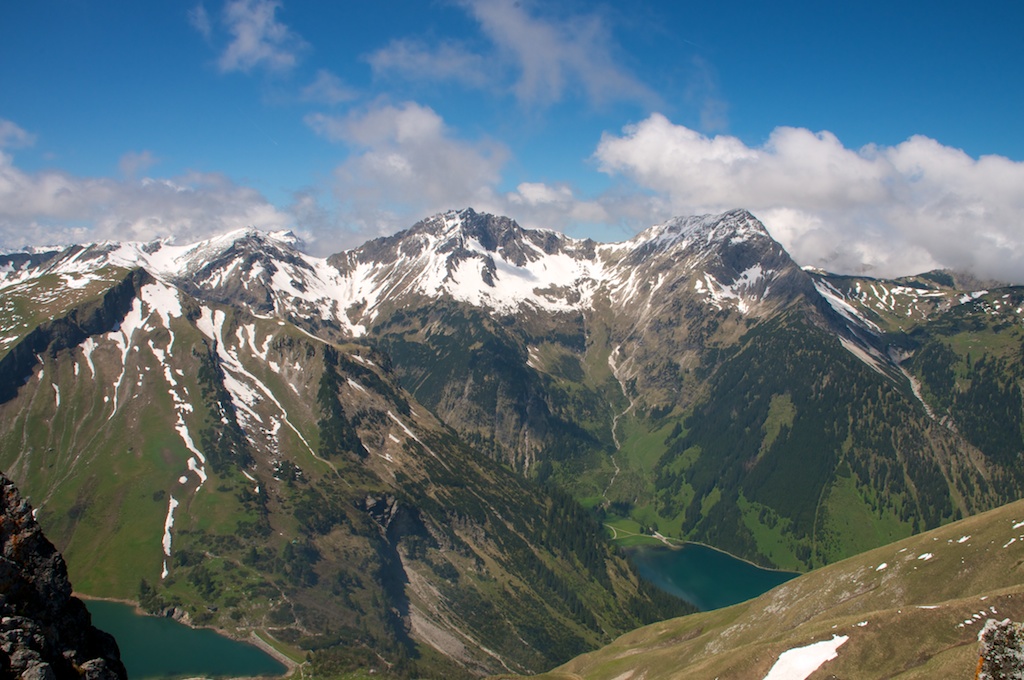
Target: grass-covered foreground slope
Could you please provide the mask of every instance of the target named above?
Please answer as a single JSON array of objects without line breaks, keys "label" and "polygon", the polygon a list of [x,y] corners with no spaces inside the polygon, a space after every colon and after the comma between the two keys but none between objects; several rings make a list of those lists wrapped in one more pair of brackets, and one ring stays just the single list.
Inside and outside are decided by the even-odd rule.
[{"label": "grass-covered foreground slope", "polygon": [[461,676],[542,670],[607,641],[615,634],[677,611],[679,605],[653,592],[605,542],[601,526],[563,493],[541,486],[473,449],[396,385],[385,356],[357,344],[335,344],[314,338],[286,321],[253,315],[229,306],[201,302],[137,269],[83,294],[63,295],[56,285],[48,315],[36,317],[0,358],[0,465],[34,503],[40,523],[64,554],[77,589],[84,595],[128,599],[155,613],[170,612],[194,624],[217,626],[245,639],[255,632],[301,660],[309,654],[311,671],[324,678],[360,667],[393,677]]},{"label": "grass-covered foreground slope", "polygon": [[576,678],[617,680],[671,678],[692,680],[765,677],[784,651],[845,636],[835,659],[825,662],[811,678],[971,678],[978,659],[978,633],[987,618],[1024,621],[1024,501],[1019,501],[871,551],[805,574],[751,601],[725,609],[657,623],[627,634],[597,652],[588,653],[540,677],[552,680]]}]

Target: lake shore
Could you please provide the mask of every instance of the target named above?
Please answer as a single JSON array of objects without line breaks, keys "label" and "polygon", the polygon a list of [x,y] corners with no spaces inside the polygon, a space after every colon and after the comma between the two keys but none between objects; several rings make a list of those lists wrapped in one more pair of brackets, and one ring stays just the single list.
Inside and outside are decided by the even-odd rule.
[{"label": "lake shore", "polygon": [[622,549],[643,578],[663,591],[690,603],[703,612],[732,605],[755,597],[798,575],[794,572],[766,569],[711,546],[688,541],[685,545],[658,543]]},{"label": "lake shore", "polygon": [[[100,602],[123,606],[129,608],[134,616],[144,617],[155,620],[170,619],[174,625],[180,625],[185,629],[198,632],[203,631],[216,635],[229,642],[245,645],[266,655],[282,666],[282,672],[269,676],[264,674],[254,676],[250,673],[243,672],[236,675],[224,676],[240,680],[256,677],[263,678],[268,677],[287,678],[293,676],[296,670],[300,668],[301,664],[277,648],[260,634],[272,637],[267,631],[251,630],[245,638],[237,632],[213,626],[196,626],[169,616],[154,615],[143,610],[137,601],[125,598],[105,597],[96,597],[77,592],[72,594],[87,604],[87,608],[90,602]],[[119,648],[122,642],[118,640]]]}]

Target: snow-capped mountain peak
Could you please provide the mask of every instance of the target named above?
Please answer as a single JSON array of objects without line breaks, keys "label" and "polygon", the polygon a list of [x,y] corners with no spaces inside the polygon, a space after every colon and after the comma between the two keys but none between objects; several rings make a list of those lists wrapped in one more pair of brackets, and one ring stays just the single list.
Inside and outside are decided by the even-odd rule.
[{"label": "snow-capped mountain peak", "polygon": [[571,238],[554,231],[523,228],[508,217],[479,213],[469,208],[428,217],[405,230],[324,259],[301,253],[299,240],[290,232],[265,233],[248,227],[185,246],[166,241],[91,244],[67,249],[36,269],[83,275],[107,265],[146,269],[152,276],[209,300],[240,303],[260,314],[276,314],[296,320],[316,332],[330,331],[349,337],[362,335],[385,308],[400,308],[408,298],[448,298],[508,314],[525,307],[550,313],[584,311],[601,295],[618,309],[649,307],[660,289],[688,287],[717,309],[728,305],[746,314],[769,290],[774,279],[793,264],[785,252],[750,213],[739,209],[725,214],[675,219],[653,227],[624,243],[603,244]]},{"label": "snow-capped mountain peak", "polygon": [[637,236],[623,244],[637,247],[647,244],[651,246],[664,248],[676,246],[689,247],[696,244],[704,245],[727,242],[738,243],[753,239],[772,239],[765,227],[749,211],[737,209],[725,213],[673,218],[664,223],[652,226],[641,232]]}]

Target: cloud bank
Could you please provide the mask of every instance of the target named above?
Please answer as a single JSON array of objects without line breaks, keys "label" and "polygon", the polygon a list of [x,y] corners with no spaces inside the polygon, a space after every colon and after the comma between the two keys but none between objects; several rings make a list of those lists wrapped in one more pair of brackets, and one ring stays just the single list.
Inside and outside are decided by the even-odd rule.
[{"label": "cloud bank", "polygon": [[892,147],[871,145],[858,149],[847,149],[832,133],[785,127],[776,128],[763,145],[754,147],[726,134],[709,137],[655,114],[637,124],[625,127],[620,135],[604,134],[594,155],[601,171],[625,179],[665,200],[661,209],[680,215],[715,212],[743,206],[756,214],[799,263],[846,273],[860,272],[881,276],[907,275],[938,267],[968,270],[982,276],[1024,284],[1024,164],[998,156],[973,157],[920,135]]},{"label": "cloud bank", "polygon": [[315,188],[298,192],[289,206],[276,207],[257,191],[213,173],[189,173],[168,179],[136,178],[158,161],[149,151],[127,152],[121,159],[122,179],[77,177],[57,170],[26,171],[18,167],[10,150],[31,145],[35,136],[10,121],[0,119],[0,241],[6,246],[110,240],[148,240],[171,236],[184,243],[248,225],[263,229],[297,229],[321,255],[356,245],[365,239],[397,231],[432,213],[467,206],[516,218],[523,226],[554,228],[572,233],[602,228],[616,240],[675,215],[715,213],[742,206],[757,215],[800,264],[820,266],[835,272],[892,277],[943,267],[969,271],[980,277],[1024,284],[1024,164],[999,156],[973,157],[920,135],[893,146],[845,147],[833,133],[778,127],[757,147],[729,135],[706,136],[657,114],[599,139],[592,161],[612,179],[612,187],[597,196],[580,196],[569,183],[523,181],[510,190],[501,186],[512,151],[492,138],[462,139],[432,108],[415,103],[376,103],[340,114],[310,113],[304,121],[315,133],[343,147],[328,201]]},{"label": "cloud bank", "polygon": [[317,113],[308,115],[305,120],[314,131],[331,141],[344,143],[351,151],[335,171],[335,194],[344,214],[344,222],[362,235],[376,236],[409,226],[414,220],[456,206],[477,206],[485,210],[495,206],[494,188],[500,180],[500,172],[509,155],[505,146],[489,140],[469,141],[458,139],[433,109],[411,102],[398,105],[376,105],[340,117]]},{"label": "cloud bank", "polygon": [[106,178],[81,178],[57,171],[26,172],[16,167],[12,156],[0,150],[0,242],[9,247],[32,245],[56,245],[107,240],[132,240],[147,241],[174,235],[183,244],[227,231],[253,225],[265,230],[290,228],[294,222],[291,216],[270,204],[256,190],[236,185],[222,175],[194,173],[172,179],[115,180]]}]

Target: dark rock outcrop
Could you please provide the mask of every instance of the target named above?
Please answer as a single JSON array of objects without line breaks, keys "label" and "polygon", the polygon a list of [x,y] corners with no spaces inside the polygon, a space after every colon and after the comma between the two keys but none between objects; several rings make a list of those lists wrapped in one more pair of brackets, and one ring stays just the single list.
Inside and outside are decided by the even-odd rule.
[{"label": "dark rock outcrop", "polygon": [[90,615],[82,601],[74,597],[63,558],[43,533],[34,518],[32,508],[9,479],[0,473],[0,678],[16,677],[43,680],[66,678],[103,680],[127,677],[116,643],[112,636],[93,627]]}]

